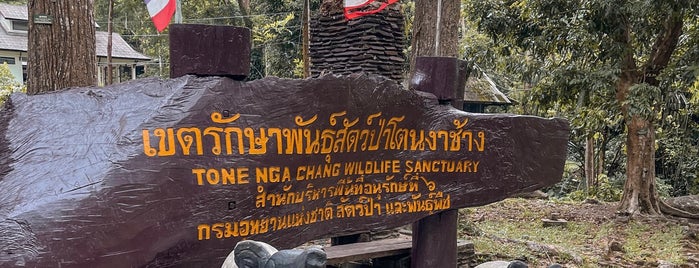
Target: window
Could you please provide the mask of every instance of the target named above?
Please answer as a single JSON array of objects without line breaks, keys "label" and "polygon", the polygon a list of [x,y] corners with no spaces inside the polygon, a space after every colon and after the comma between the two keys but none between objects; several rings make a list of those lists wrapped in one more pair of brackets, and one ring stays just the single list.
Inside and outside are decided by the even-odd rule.
[{"label": "window", "polygon": [[12,30],[17,31],[28,31],[28,21],[12,21]]},{"label": "window", "polygon": [[9,65],[13,65],[17,62],[15,62],[15,58],[11,57],[0,57],[0,64],[7,63]]},{"label": "window", "polygon": [[23,75],[23,83],[27,84],[26,83],[28,78],[27,65],[25,64],[24,63],[22,67]]}]

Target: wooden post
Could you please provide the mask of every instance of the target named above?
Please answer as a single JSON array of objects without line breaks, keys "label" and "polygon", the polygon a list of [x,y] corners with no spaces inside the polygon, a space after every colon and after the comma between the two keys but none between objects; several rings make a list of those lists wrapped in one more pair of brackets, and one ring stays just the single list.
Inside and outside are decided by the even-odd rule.
[{"label": "wooden post", "polygon": [[190,74],[202,76],[226,76],[238,80],[243,80],[249,75],[250,65],[251,33],[249,28],[237,27],[190,24],[172,24],[169,31],[170,53],[170,77],[174,78]]},{"label": "wooden post", "polygon": [[[449,210],[428,216],[412,224],[413,237],[411,255],[411,268],[448,267],[457,267],[457,232],[458,210]],[[468,73],[464,74],[468,67],[464,62],[452,57],[418,57],[415,62],[414,72],[410,78],[410,89],[432,93],[436,96],[440,103],[453,105],[460,103],[463,98],[463,90],[457,90],[464,85],[466,81],[460,81],[468,78]],[[460,109],[463,107],[455,107]]]},{"label": "wooden post", "polygon": [[411,268],[417,268],[443,267],[448,268],[456,267],[457,263],[457,230],[458,210],[448,210],[424,218],[412,224],[413,232],[411,258]]}]

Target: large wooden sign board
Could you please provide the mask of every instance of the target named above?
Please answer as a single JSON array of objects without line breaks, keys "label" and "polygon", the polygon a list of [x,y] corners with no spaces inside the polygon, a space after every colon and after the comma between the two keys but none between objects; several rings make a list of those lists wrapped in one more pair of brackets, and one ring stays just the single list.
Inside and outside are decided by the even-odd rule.
[{"label": "large wooden sign board", "polygon": [[297,80],[271,78],[250,82],[239,82],[227,78],[187,76],[169,80],[146,79],[104,88],[80,88],[38,96],[13,95],[0,114],[0,267],[218,267],[241,239],[262,240],[278,248],[289,248],[319,237],[399,227],[440,211],[490,203],[520,192],[530,191],[554,184],[561,178],[569,131],[567,121],[524,116],[469,114],[437,103],[433,95],[400,89],[395,82],[379,77],[358,76]]}]

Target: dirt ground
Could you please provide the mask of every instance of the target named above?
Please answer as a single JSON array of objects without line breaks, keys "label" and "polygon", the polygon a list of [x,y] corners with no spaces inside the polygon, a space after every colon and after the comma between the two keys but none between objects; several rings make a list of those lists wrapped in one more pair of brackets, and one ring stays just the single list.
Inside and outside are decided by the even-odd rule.
[{"label": "dirt ground", "polygon": [[[507,222],[516,221],[540,225],[542,218],[558,218],[563,219],[570,223],[589,223],[593,230],[589,230],[590,234],[584,234],[585,241],[578,241],[584,246],[568,249],[563,245],[552,245],[533,243],[518,238],[512,239],[507,237],[495,236],[488,237],[501,242],[503,247],[508,247],[507,243],[522,243],[535,250],[539,247],[554,249],[544,254],[531,254],[527,256],[540,256],[540,259],[526,260],[533,267],[546,267],[545,263],[551,263],[552,259],[549,252],[564,251],[576,257],[566,263],[560,263],[567,267],[699,267],[699,222],[670,217],[636,217],[632,218],[617,216],[616,211],[619,204],[593,201],[577,203],[562,203],[539,199],[525,199],[517,198],[481,207],[467,209],[460,214],[462,226],[471,226],[478,231],[480,225],[487,223],[496,226],[498,221]],[[638,252],[630,252],[630,243],[638,243],[642,249],[644,243],[651,244],[653,233],[662,232],[670,229],[683,231],[680,239],[681,247],[681,263],[670,263],[644,252],[640,257],[631,255]],[[641,233],[639,241],[627,241],[634,238],[628,236],[629,221],[645,227],[646,233]],[[503,256],[493,252],[480,252],[476,245],[476,254],[491,260],[496,259],[505,260],[509,257],[516,260],[517,256]],[[488,234],[465,230],[461,232],[468,240],[470,236],[488,236]]]}]

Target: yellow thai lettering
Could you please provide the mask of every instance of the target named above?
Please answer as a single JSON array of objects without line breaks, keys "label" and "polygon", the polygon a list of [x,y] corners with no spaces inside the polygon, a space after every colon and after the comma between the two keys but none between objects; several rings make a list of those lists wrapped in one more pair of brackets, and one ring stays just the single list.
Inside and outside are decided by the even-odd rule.
[{"label": "yellow thai lettering", "polygon": [[222,185],[249,184],[249,176],[248,171],[250,170],[246,167],[239,167],[237,168],[227,168],[215,169],[211,168],[207,169],[199,168],[192,169],[192,174],[196,175],[197,185],[216,185],[220,184]]}]

